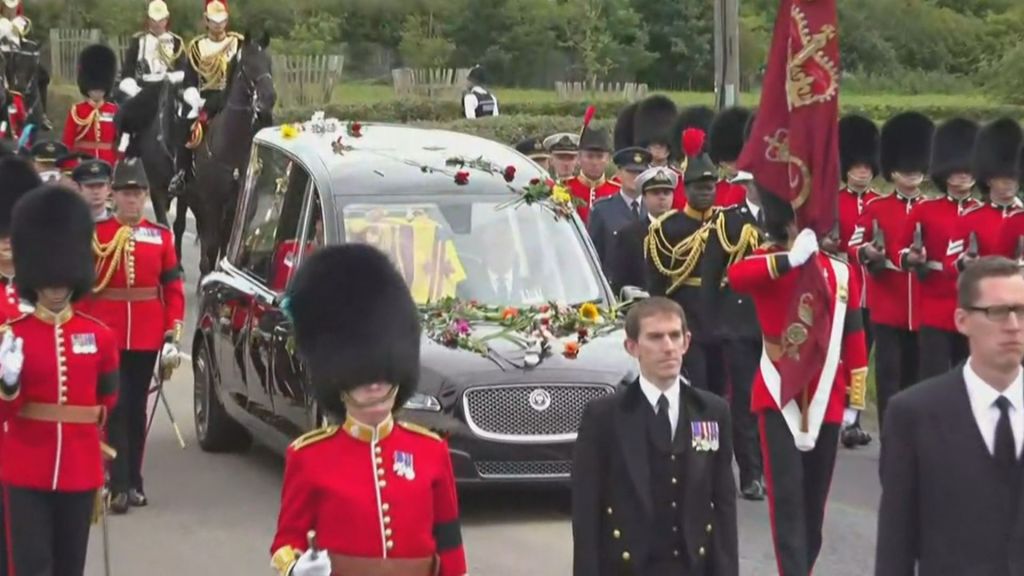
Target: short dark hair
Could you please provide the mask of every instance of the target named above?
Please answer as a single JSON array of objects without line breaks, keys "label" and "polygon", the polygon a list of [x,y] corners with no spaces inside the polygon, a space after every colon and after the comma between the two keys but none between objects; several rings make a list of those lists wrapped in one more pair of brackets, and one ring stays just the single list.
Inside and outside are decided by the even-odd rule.
[{"label": "short dark hair", "polygon": [[975,305],[980,296],[980,283],[984,280],[990,278],[1005,278],[1022,275],[1021,267],[1016,261],[1000,256],[985,256],[969,264],[960,272],[957,283],[958,295],[958,307],[966,310]]},{"label": "short dark hair", "polygon": [[656,296],[641,300],[630,307],[625,320],[625,330],[628,339],[635,341],[639,339],[642,320],[656,315],[676,315],[680,318],[683,331],[687,331],[687,322],[684,310],[677,302],[665,297]]}]

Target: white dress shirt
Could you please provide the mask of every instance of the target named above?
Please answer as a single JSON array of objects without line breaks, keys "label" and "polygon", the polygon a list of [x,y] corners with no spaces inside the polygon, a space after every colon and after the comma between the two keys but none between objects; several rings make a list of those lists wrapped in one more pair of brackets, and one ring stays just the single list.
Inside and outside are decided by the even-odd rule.
[{"label": "white dress shirt", "polygon": [[981,379],[971,367],[970,359],[964,366],[963,373],[972,412],[989,452],[994,455],[996,429],[1001,413],[995,402],[1000,396],[1004,396],[1012,403],[1009,412],[1015,443],[1015,453],[1019,456],[1024,445],[1024,372],[1019,370],[1013,384],[1001,393]]},{"label": "white dress shirt", "polygon": [[656,415],[658,410],[657,404],[660,398],[664,393],[668,400],[668,414],[671,426],[673,440],[677,428],[680,410],[680,378],[668,389],[664,392],[641,375],[639,381],[642,392],[649,402]]},{"label": "white dress shirt", "polygon": [[759,221],[759,216],[761,208],[750,201],[748,197],[745,200],[747,207],[754,219]]},{"label": "white dress shirt", "polygon": [[642,211],[643,207],[642,200],[640,196],[633,198],[631,197],[623,191],[620,191],[620,195],[626,204],[628,209],[632,212],[632,207],[634,202],[636,202],[638,212]]}]

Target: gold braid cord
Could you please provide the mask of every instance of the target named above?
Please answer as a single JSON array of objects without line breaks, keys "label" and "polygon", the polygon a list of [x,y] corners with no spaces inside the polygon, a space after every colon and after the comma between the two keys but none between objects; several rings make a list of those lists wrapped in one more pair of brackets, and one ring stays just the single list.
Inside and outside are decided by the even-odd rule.
[{"label": "gold braid cord", "polygon": [[723,215],[716,219],[715,230],[719,241],[725,252],[730,256],[728,264],[730,266],[741,260],[757,247],[761,241],[760,233],[756,227],[750,224],[744,224],[739,237],[736,243],[731,243],[727,232],[726,219]]},{"label": "gold braid cord", "polygon": [[72,106],[71,111],[71,117],[73,122],[79,129],[75,137],[75,141],[80,141],[85,139],[91,130],[93,133],[95,143],[101,140],[100,106],[90,102],[93,107],[92,111],[84,118],[79,117],[76,110],[77,106]]},{"label": "gold braid cord", "polygon": [[[108,243],[100,243],[97,236],[93,236],[93,251],[96,257],[96,273],[99,280],[93,290],[94,293],[102,292],[109,284],[121,264],[122,260],[127,261],[130,251],[128,247],[132,238],[133,230],[128,226],[122,226]],[[105,274],[103,270],[104,264],[109,261]]]},{"label": "gold braid cord", "polygon": [[674,293],[696,270],[704,251],[713,225],[712,221],[705,223],[695,232],[674,245],[665,237],[662,227],[663,217],[651,225],[646,241],[645,251],[659,273],[669,278],[671,282],[665,294]]},{"label": "gold braid cord", "polygon": [[228,33],[229,37],[234,39],[234,43],[226,41],[222,48],[215,53],[204,57],[201,53],[199,45],[201,40],[208,36],[201,36],[193,39],[188,48],[188,55],[190,64],[196,71],[202,80],[199,90],[204,91],[210,89],[223,89],[226,85],[226,79],[229,59],[225,55],[229,48],[236,46],[242,36],[232,33]]}]

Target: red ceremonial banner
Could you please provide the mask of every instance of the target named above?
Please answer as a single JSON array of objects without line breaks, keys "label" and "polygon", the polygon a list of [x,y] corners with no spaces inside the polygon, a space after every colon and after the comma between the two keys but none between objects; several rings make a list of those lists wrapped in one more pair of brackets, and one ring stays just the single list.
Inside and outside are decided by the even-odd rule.
[{"label": "red ceremonial banner", "polygon": [[[780,0],[759,108],[749,139],[737,163],[739,169],[750,172],[763,189],[791,203],[795,211],[799,228],[811,228],[821,237],[829,233],[836,223],[840,172],[838,137],[838,107],[840,70],[836,0]],[[793,353],[784,355],[778,366],[781,378],[781,407],[806,390],[821,371],[831,330],[832,299],[822,266],[813,258],[798,271],[800,278],[789,309],[786,326],[796,328],[785,332],[800,336],[789,344]]]}]

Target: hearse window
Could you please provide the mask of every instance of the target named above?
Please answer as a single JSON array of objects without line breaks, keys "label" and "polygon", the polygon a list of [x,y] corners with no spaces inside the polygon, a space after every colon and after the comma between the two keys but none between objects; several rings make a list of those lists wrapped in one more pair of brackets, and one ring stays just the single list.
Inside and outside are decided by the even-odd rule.
[{"label": "hearse window", "polygon": [[253,189],[246,203],[246,211],[242,219],[242,233],[237,265],[275,291],[283,291],[291,269],[295,262],[299,220],[303,201],[310,179],[303,169],[282,152],[269,147],[259,147],[251,169],[253,173]]}]

